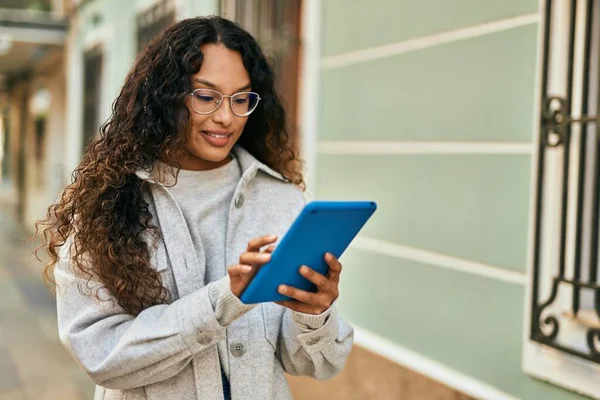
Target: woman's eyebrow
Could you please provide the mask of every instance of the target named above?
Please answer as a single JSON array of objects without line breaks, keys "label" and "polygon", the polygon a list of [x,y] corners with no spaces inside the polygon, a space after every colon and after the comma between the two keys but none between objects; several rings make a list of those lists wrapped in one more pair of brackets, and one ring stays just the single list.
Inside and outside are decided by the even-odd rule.
[{"label": "woman's eyebrow", "polygon": [[[194,80],[199,83],[209,87],[213,89],[219,89],[219,86],[211,82],[201,78],[195,78]],[[248,84],[236,90],[236,92],[238,92],[252,88],[251,87],[251,83],[248,83]]]},{"label": "woman's eyebrow", "polygon": [[199,78],[195,78],[194,80],[199,83],[204,84],[204,85],[214,89],[217,89],[218,87],[217,85],[206,80]]},{"label": "woman's eyebrow", "polygon": [[251,89],[251,83],[246,84],[248,85],[243,86],[243,87],[236,90],[236,92],[240,92],[246,90]]}]

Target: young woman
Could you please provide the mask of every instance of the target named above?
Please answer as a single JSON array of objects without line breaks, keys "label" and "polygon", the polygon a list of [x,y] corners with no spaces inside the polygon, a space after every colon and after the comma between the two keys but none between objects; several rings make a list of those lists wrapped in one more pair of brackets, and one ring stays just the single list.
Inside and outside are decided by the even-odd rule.
[{"label": "young woman", "polygon": [[285,128],[285,113],[274,87],[272,71],[255,39],[235,24],[219,17],[185,19],[170,27],[141,53],[127,79],[99,138],[90,145],[58,203],[51,206],[46,220],[41,222],[50,258],[45,277],[56,284],[59,334],[64,346],[97,385],[95,399],[285,399],[291,397],[284,373],[327,379],[340,372],[353,343],[353,329],[337,315],[333,304],[337,296],[341,265],[330,253],[324,257],[331,269],[326,277],[304,266],[300,272],[320,288],[316,294],[282,286],[279,291],[295,299],[277,304],[244,305],[238,298],[258,268],[268,261],[278,237],[284,234],[304,205],[299,159]]}]

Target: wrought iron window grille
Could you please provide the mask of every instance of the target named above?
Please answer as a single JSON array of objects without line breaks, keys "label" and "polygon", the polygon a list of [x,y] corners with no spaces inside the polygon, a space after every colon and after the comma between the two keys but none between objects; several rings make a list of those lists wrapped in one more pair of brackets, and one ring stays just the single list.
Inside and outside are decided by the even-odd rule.
[{"label": "wrought iron window grille", "polygon": [[[553,46],[551,33],[553,26],[552,10],[558,1],[546,0],[544,22],[542,63],[540,132],[538,144],[535,207],[534,246],[530,339],[567,353],[600,364],[600,278],[598,274],[599,223],[600,209],[600,35],[600,0],[571,0],[569,17],[568,58],[566,74],[566,95],[558,95],[549,90],[549,78],[551,71],[550,52]],[[558,268],[552,274],[551,282],[542,282],[544,269],[549,267],[543,263],[543,234],[548,228],[544,224],[544,216],[548,213],[558,213],[560,217],[558,240]],[[544,186],[552,171],[545,171],[547,159],[556,156],[557,152],[562,152],[561,194],[558,209],[548,207],[549,200],[544,194]],[[562,327],[574,323],[579,325],[578,332],[584,332],[584,337],[566,342],[558,337]],[[592,306],[583,310],[582,303],[583,295]],[[578,99],[574,99],[574,80],[579,86]],[[568,300],[568,310],[564,309],[564,301],[557,305],[559,297]],[[549,289],[549,294],[542,294],[541,286],[545,283]],[[578,24],[585,20],[583,29]],[[584,16],[577,14],[585,10]]]}]

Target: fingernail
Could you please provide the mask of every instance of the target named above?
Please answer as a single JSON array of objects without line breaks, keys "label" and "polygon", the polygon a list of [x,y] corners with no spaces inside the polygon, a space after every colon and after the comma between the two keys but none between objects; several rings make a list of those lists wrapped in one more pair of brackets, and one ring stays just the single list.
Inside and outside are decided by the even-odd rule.
[{"label": "fingernail", "polygon": [[280,293],[285,294],[287,291],[287,287],[284,285],[280,285],[279,290]]},{"label": "fingernail", "polygon": [[268,261],[271,257],[271,255],[267,253],[263,254],[261,254],[261,259],[265,261]]},{"label": "fingernail", "polygon": [[247,273],[252,271],[252,267],[250,266],[243,266],[242,269],[243,272]]},{"label": "fingernail", "polygon": [[304,266],[303,265],[300,269],[300,272],[304,274],[307,274],[309,272],[308,267]]},{"label": "fingernail", "polygon": [[326,260],[330,260],[332,256],[331,253],[327,252],[326,254],[325,252],[325,258]]}]

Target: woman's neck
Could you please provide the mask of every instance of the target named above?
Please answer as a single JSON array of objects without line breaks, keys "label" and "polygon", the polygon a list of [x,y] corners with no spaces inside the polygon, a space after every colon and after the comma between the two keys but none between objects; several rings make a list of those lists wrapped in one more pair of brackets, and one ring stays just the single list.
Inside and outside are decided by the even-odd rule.
[{"label": "woman's neck", "polygon": [[203,159],[186,152],[186,155],[176,160],[180,167],[184,170],[197,171],[201,171],[210,170],[222,167],[232,161],[231,155],[220,161],[216,162]]}]

